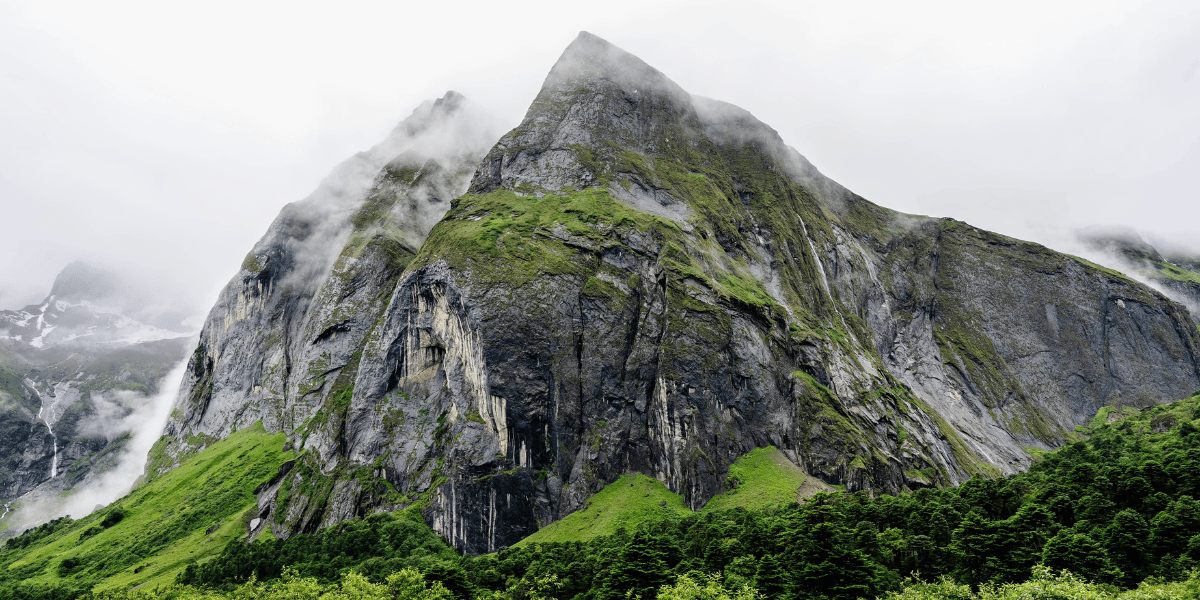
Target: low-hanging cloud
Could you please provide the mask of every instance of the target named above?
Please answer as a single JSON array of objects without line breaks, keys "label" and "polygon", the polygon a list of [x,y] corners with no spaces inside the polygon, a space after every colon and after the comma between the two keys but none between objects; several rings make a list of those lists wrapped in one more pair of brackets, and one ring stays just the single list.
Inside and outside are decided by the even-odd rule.
[{"label": "low-hanging cloud", "polygon": [[[256,245],[252,253],[265,256],[272,247],[282,247],[288,254],[289,265],[284,278],[273,285],[313,291],[326,275],[353,232],[349,222],[379,180],[386,165],[397,158],[417,166],[429,161],[444,165],[460,163],[468,156],[473,165],[499,137],[500,127],[497,119],[470,100],[454,92],[448,92],[442,99],[422,103],[379,144],[342,162],[321,182],[317,189],[304,199],[284,206],[268,233]],[[412,211],[402,221],[416,220],[428,226],[413,229],[420,239],[405,240],[415,247],[423,240],[423,236],[449,207],[450,197],[442,198],[437,208],[427,202],[396,209]]]},{"label": "low-hanging cloud", "polygon": [[91,472],[65,495],[54,485],[54,480],[48,481],[13,503],[14,514],[9,521],[18,531],[62,516],[81,518],[127,494],[143,474],[150,449],[162,434],[188,363],[183,359],[157,383],[157,393],[149,395],[128,391],[116,391],[94,394],[86,400],[95,411],[95,416],[80,424],[77,434],[107,438],[109,442],[127,433],[130,437],[118,454],[111,468]]},{"label": "low-hanging cloud", "polygon": [[1197,299],[1200,295],[1189,295],[1165,285],[1161,282],[1148,276],[1146,264],[1138,264],[1123,252],[1121,248],[1134,248],[1158,259],[1168,260],[1188,257],[1195,261],[1200,252],[1188,243],[1150,232],[1142,232],[1126,226],[1097,225],[1064,233],[1063,237],[1050,243],[1056,249],[1078,256],[1092,262],[1118,271],[1143,284],[1148,286],[1184,306],[1194,318],[1200,317],[1200,303]]}]

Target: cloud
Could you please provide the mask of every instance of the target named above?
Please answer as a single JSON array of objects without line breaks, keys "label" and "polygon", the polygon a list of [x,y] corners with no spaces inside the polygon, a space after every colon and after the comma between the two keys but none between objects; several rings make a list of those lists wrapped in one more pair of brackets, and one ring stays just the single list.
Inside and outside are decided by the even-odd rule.
[{"label": "cloud", "polygon": [[151,396],[125,391],[95,394],[88,400],[96,411],[96,415],[80,425],[78,434],[103,436],[110,440],[129,433],[129,439],[116,457],[115,463],[110,469],[90,473],[65,496],[51,485],[45,484],[22,498],[14,507],[14,516],[10,518],[10,523],[25,523],[27,527],[65,515],[78,519],[91,513],[96,507],[107,505],[128,493],[136,481],[143,473],[150,449],[161,435],[186,369],[186,359],[178,364],[158,382],[158,393]]},{"label": "cloud", "polygon": [[[19,223],[0,243],[0,302],[10,307],[41,299],[58,268],[80,256],[92,256],[167,280],[207,307],[284,204],[306,196],[333,164],[377,142],[410,107],[455,88],[515,126],[552,65],[580,29],[591,31],[643,59],[691,93],[727,101],[751,112],[832,179],[878,204],[908,213],[948,216],[1017,237],[1045,241],[1056,231],[1099,222],[1127,222],[1145,230],[1179,233],[1183,223],[1200,221],[1196,174],[1200,171],[1200,114],[1192,108],[1200,89],[1200,18],[1186,1],[1135,6],[1113,2],[1007,3],[1002,11],[990,5],[936,2],[918,7],[881,2],[850,5],[824,2],[615,2],[600,11],[535,1],[516,11],[504,5],[417,5],[354,3],[332,11],[283,10],[269,3],[248,7],[219,1],[205,11],[154,3],[9,3],[0,9],[0,162],[5,222]],[[395,23],[422,23],[396,35]],[[494,44],[494,31],[506,31],[506,43]]]}]

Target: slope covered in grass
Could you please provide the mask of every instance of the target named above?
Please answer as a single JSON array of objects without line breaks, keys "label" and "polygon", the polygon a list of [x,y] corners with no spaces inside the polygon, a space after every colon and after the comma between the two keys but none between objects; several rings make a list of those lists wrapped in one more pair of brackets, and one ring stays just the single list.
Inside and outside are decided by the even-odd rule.
[{"label": "slope covered in grass", "polygon": [[[516,547],[534,543],[584,541],[614,533],[622,527],[632,532],[638,524],[673,516],[686,516],[695,513],[684,504],[681,496],[673,493],[660,482],[640,474],[628,474],[610,484],[589,499],[585,507],[548,526],[519,542]],[[728,480],[729,490],[710,499],[699,512],[704,513],[735,508],[760,509],[783,506],[820,491],[833,491],[820,480],[808,476],[774,446],[756,449],[736,460],[730,468]]]},{"label": "slope covered in grass", "polygon": [[38,597],[54,589],[125,588],[146,584],[156,585],[169,583],[190,563],[220,554],[227,542],[246,535],[246,523],[256,515],[255,487],[271,479],[292,453],[283,451],[284,434],[268,435],[259,423],[215,443],[201,453],[188,457],[180,466],[140,487],[108,507],[77,521],[63,521],[50,534],[37,536],[32,531],[8,541],[0,554],[0,597]]},{"label": "slope covered in grass", "polygon": [[714,497],[704,505],[704,512],[740,507],[755,509],[786,505],[797,500],[802,494],[802,486],[813,490],[804,495],[830,490],[814,478],[808,477],[801,468],[792,462],[774,446],[756,449],[738,459],[731,465],[727,481],[731,489]]},{"label": "slope covered in grass", "polygon": [[524,546],[533,543],[584,541],[614,533],[623,528],[633,531],[641,523],[660,520],[672,516],[685,516],[693,512],[683,503],[682,497],[673,493],[660,482],[640,474],[628,474],[611,483],[589,499],[584,507],[549,525],[519,542],[516,546]]}]

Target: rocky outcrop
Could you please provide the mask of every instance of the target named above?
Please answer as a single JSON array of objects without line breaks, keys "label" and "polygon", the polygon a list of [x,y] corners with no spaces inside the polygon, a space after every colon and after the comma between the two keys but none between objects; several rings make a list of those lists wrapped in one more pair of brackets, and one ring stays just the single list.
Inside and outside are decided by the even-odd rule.
[{"label": "rocky outcrop", "polygon": [[375,327],[401,272],[434,224],[464,190],[476,162],[495,139],[484,115],[453,91],[440,100],[421,106],[380,144],[340,165],[308,199],[287,206],[247,257],[238,274],[223,291],[204,326],[182,387],[179,417],[169,424],[168,433],[188,432],[216,439],[261,419],[269,431],[294,430],[314,416],[339,381],[353,377],[364,336]]},{"label": "rocky outcrop", "polygon": [[[522,123],[479,157],[474,175],[441,161],[442,172],[467,173],[442,219],[426,231],[401,210],[389,208],[384,223],[408,223],[409,237],[389,237],[375,216],[341,220],[335,233],[319,239],[295,207],[285,210],[211,313],[169,429],[175,453],[191,451],[256,420],[285,431],[303,452],[292,470],[259,498],[275,536],[312,530],[373,511],[418,506],[434,528],[467,553],[498,550],[581,506],[587,497],[626,472],[655,476],[696,508],[721,491],[731,462],[753,449],[772,444],[809,473],[829,483],[876,493],[961,482],[974,474],[1012,473],[1028,465],[1027,447],[1049,448],[1073,439],[1073,429],[1114,398],[1154,404],[1200,388],[1199,335],[1180,306],[1135,281],[1050,250],[945,220],[904,215],[876,206],[829,180],[766,126],[738,107],[689,95],[651,66],[593,36],[581,33],[553,69]],[[379,174],[356,208],[419,206],[410,191],[426,180],[378,159]],[[297,282],[295,255],[323,247],[323,238],[344,249]]]}]

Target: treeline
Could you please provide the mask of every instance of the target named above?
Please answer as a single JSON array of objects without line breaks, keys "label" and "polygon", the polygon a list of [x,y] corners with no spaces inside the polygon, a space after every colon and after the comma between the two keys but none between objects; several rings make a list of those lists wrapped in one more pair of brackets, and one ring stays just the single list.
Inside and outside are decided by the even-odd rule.
[{"label": "treeline", "polygon": [[231,590],[250,580],[269,581],[280,577],[286,568],[300,578],[310,578],[323,584],[337,583],[346,573],[357,572],[376,582],[384,581],[389,574],[408,568],[421,572],[427,579],[440,583],[458,598],[470,598],[477,589],[466,573],[471,560],[461,557],[426,525],[419,515],[406,513],[382,514],[349,521],[315,534],[300,534],[287,539],[251,543],[235,542],[228,544],[218,558],[198,565],[189,565],[178,579],[181,584]]},{"label": "treeline", "polygon": [[[186,568],[176,590],[209,590],[216,597],[239,597],[250,585],[270,589],[285,574],[337,591],[351,574],[373,585],[385,585],[389,575],[408,569],[453,597],[465,600],[546,598],[588,600],[624,598],[751,597],[840,600],[901,594],[906,598],[1005,598],[1029,585],[1076,590],[1055,597],[1106,598],[1140,586],[1163,598],[1200,585],[1193,573],[1200,560],[1200,464],[1199,396],[1098,427],[1088,439],[1048,454],[1026,473],[999,479],[975,478],[956,488],[871,498],[865,494],[819,494],[802,503],[764,510],[737,509],[666,518],[584,542],[535,544],[478,557],[460,557],[413,513],[370,516],[319,532],[266,542],[230,543],[216,559]],[[74,597],[79,589],[66,587],[54,598]]]},{"label": "treeline", "polygon": [[[354,571],[349,571],[337,582],[328,583],[309,577],[302,577],[286,568],[281,577],[268,584],[253,579],[226,591],[175,584],[164,588],[102,591],[89,594],[86,600],[452,600],[453,596],[444,586],[427,580],[416,569],[406,568],[377,583]],[[889,593],[888,600],[1193,600],[1200,596],[1200,578],[1193,577],[1186,581],[1144,583],[1135,590],[1121,591],[1111,587],[1088,582],[1067,572],[1054,573],[1044,566],[1037,566],[1029,581],[1013,584],[983,584],[978,590],[946,580],[931,584],[909,583],[901,593]],[[761,600],[766,597],[748,585],[730,590],[723,582],[720,574],[699,575],[693,573],[679,576],[674,583],[660,587],[651,598],[659,600]],[[545,576],[529,587],[511,588],[503,592],[482,591],[478,596],[481,600],[551,600],[559,597],[559,582],[552,576]]]},{"label": "treeline", "polygon": [[864,598],[901,590],[906,579],[949,580],[976,590],[983,584],[1014,584],[1029,580],[1036,564],[1069,571],[1091,582],[1128,589],[1149,578],[1164,582],[1185,580],[1200,561],[1200,482],[1200,432],[1193,422],[1200,399],[1159,407],[1096,430],[1089,439],[1048,454],[1027,473],[996,479],[975,478],[956,488],[873,498],[863,494],[820,494],[802,503],[760,512],[737,509],[661,520],[586,542],[540,544],[479,557],[458,557],[417,521],[383,515],[311,535],[264,543],[230,545],[219,559],[188,569],[180,581],[197,586],[231,586],[245,581],[255,572],[261,580],[275,577],[289,564],[302,574],[330,582],[353,569],[379,581],[386,573],[408,566],[418,568],[462,599],[503,592],[522,598],[541,581],[555,581],[554,598],[589,600],[624,598],[630,593],[649,598],[682,575],[721,574],[721,583],[729,590],[750,586],[771,598]]}]

